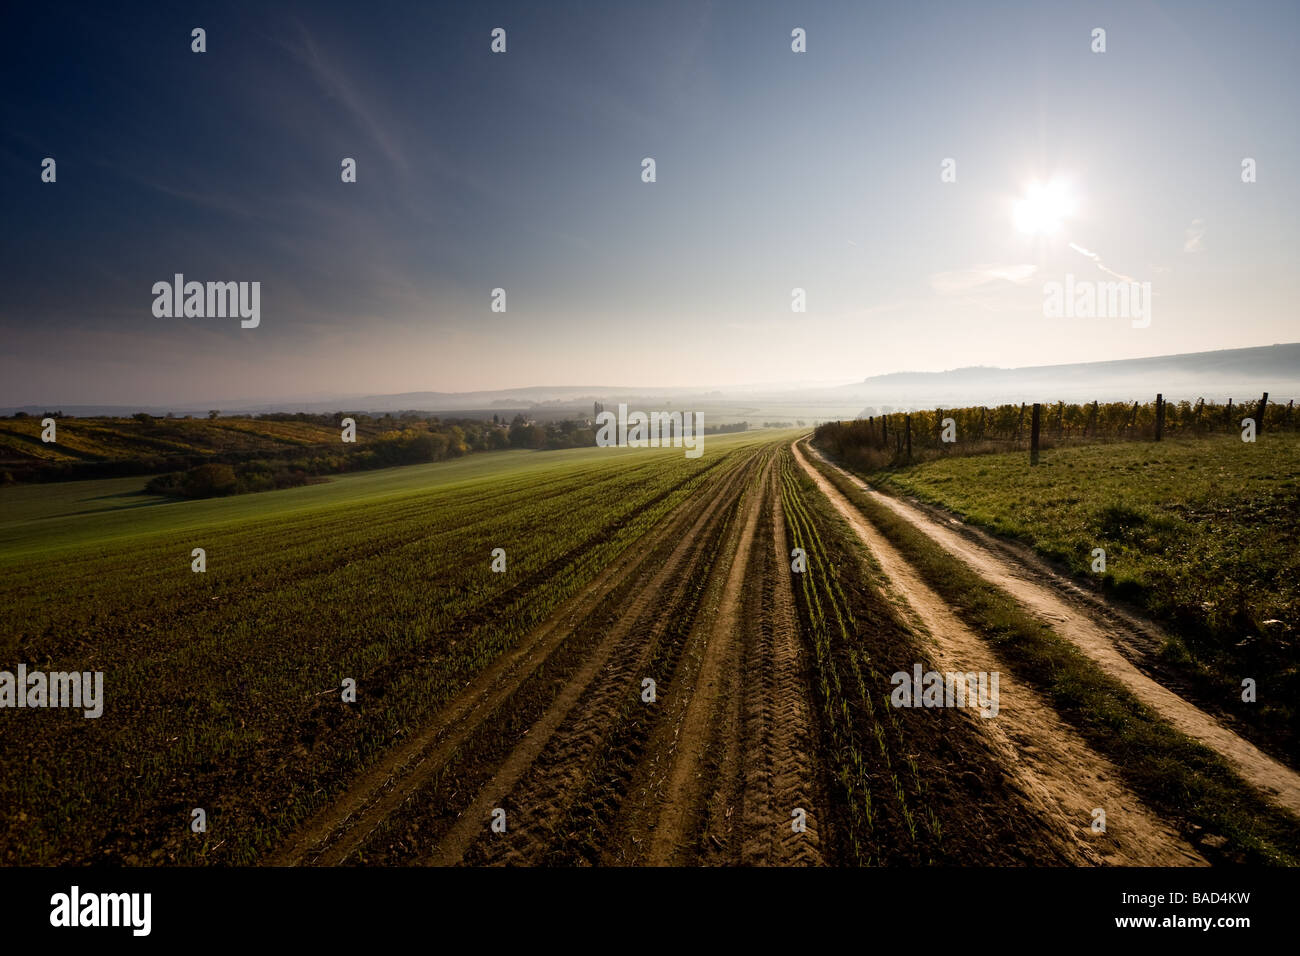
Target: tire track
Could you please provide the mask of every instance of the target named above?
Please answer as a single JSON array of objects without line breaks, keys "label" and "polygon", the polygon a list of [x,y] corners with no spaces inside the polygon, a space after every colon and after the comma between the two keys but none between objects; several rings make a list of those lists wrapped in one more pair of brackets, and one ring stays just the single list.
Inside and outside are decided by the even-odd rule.
[{"label": "tire track", "polygon": [[[689,578],[693,570],[706,559],[701,541],[707,542],[732,503],[753,459],[747,459],[718,481],[712,497],[657,572],[631,595],[631,602],[596,651],[568,681],[550,708],[537,720],[437,846],[422,862],[434,865],[452,865],[462,860],[477,843],[488,861],[534,862],[549,849],[556,820],[569,806],[584,777],[584,769],[611,729],[611,713],[629,693],[640,693],[637,679],[678,604],[660,600],[663,593],[679,594],[674,579]],[[510,840],[488,839],[483,833],[492,808],[512,805],[515,823]],[[634,639],[644,626],[645,640]],[[537,765],[542,756],[548,757],[544,766]]]},{"label": "tire track", "polygon": [[765,485],[770,484],[771,454],[765,451],[758,478],[744,493],[744,513],[733,548],[728,549],[732,556],[716,613],[698,629],[699,662],[694,671],[673,679],[673,700],[681,714],[665,751],[660,754],[669,762],[658,798],[656,819],[648,840],[645,862],[656,867],[684,862],[680,850],[689,848],[702,799],[705,750],[715,738],[715,716],[728,696],[726,692],[736,675],[723,673],[723,662],[728,658],[739,619],[742,592],[757,527]]},{"label": "tire track", "polygon": [[[402,803],[441,769],[473,731],[496,711],[569,636],[574,620],[590,616],[624,579],[636,573],[654,556],[657,545],[699,524],[694,496],[683,502],[662,525],[631,545],[590,583],[556,610],[546,622],[483,670],[424,730],[380,760],[343,794],[296,833],[268,860],[269,865],[338,865],[363,844],[372,832]],[[715,487],[729,484],[714,473],[706,478]]]},{"label": "tire track", "polygon": [[[801,640],[789,567],[790,551],[776,467],[771,468],[768,492],[772,507],[773,554],[769,556],[774,573],[765,592],[770,602],[765,610],[762,651],[758,661],[764,680],[759,719],[763,761],[750,763],[746,792],[756,788],[759,778],[771,781],[752,810],[747,802],[747,832],[740,861],[753,865],[823,865],[817,810],[827,806],[816,773],[816,744],[806,660]],[[807,814],[805,833],[795,833],[789,822],[792,809],[803,808]]]},{"label": "tire track", "polygon": [[[801,636],[785,555],[787,543],[773,447],[769,447],[746,496],[741,519],[728,545],[731,561],[714,566],[718,606],[697,624],[669,692],[675,705],[657,729],[637,775],[639,782],[623,820],[624,844],[633,847],[626,861],[651,865],[720,864],[815,865],[823,862],[815,809],[821,806],[809,685],[803,667]],[[798,806],[808,813],[808,831],[795,833],[790,812]]]}]

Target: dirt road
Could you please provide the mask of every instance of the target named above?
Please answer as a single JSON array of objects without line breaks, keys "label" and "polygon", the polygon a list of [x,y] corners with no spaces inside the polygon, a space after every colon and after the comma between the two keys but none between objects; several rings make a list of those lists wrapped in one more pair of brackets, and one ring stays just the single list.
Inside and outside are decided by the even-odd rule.
[{"label": "dirt road", "polygon": [[843,470],[837,469],[858,487],[913,525],[988,581],[1010,594],[1030,613],[1077,646],[1111,676],[1123,683],[1133,694],[1181,732],[1219,752],[1248,783],[1294,814],[1300,815],[1300,774],[1259,750],[1210,715],[1140,671],[1116,646],[1116,621],[1102,617],[1089,606],[1070,597],[1068,592],[1038,569],[1017,561],[991,542],[981,543],[961,534],[910,503],[870,489],[865,482]]},{"label": "dirt road", "polygon": [[[1027,797],[1072,837],[1080,862],[1161,866],[1205,864],[1205,860],[1122,783],[1116,766],[1085,744],[1038,693],[1015,678],[986,644],[954,615],[945,601],[923,582],[920,574],[821,473],[811,466],[798,444],[791,447],[797,461],[862,541],[892,585],[901,602],[934,643],[940,665],[958,672],[1000,673],[1000,712],[996,718],[980,721],[1006,767],[1013,768]],[[1106,811],[1106,831],[1104,841],[1091,831],[1093,809]]]}]

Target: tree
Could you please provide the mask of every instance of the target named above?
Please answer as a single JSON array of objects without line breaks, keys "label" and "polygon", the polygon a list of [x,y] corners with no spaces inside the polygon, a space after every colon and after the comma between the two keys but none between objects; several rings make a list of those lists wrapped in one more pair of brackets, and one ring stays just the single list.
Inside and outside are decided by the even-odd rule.
[{"label": "tree", "polygon": [[512,421],[509,431],[510,444],[514,447],[529,447],[532,433],[528,424],[521,414],[517,414]]},{"label": "tree", "polygon": [[445,457],[448,446],[448,437],[442,434],[425,431],[418,434],[411,441],[408,449],[410,460],[419,462],[438,461]]},{"label": "tree", "polygon": [[191,497],[206,497],[231,494],[237,490],[238,480],[235,472],[231,466],[226,464],[212,463],[198,466],[185,474],[182,485],[184,493]]},{"label": "tree", "polygon": [[208,415],[209,420],[216,420],[220,414],[220,410],[209,410]]}]

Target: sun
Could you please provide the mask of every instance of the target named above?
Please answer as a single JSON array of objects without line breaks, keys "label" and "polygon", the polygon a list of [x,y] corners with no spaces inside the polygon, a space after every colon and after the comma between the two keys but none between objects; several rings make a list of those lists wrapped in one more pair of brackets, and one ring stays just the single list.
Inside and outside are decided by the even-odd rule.
[{"label": "sun", "polygon": [[1059,231],[1064,221],[1074,213],[1077,205],[1066,184],[1060,180],[1052,180],[1046,183],[1032,182],[1026,188],[1023,197],[1014,203],[1014,216],[1017,227],[1023,233],[1039,236],[1050,236]]}]

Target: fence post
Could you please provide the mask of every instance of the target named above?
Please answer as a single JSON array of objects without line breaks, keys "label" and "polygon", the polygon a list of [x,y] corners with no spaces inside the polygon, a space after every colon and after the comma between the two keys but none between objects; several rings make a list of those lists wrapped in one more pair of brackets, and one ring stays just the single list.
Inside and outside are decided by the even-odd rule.
[{"label": "fence post", "polygon": [[912,458],[912,439],[911,414],[905,415],[906,439],[906,446],[907,460],[910,462]]},{"label": "fence post", "polygon": [[1039,403],[1034,403],[1032,411],[1031,432],[1031,465],[1038,465],[1039,456],[1040,420],[1041,406]]},{"label": "fence post", "polygon": [[1096,438],[1096,428],[1098,417],[1099,405],[1098,400],[1094,400],[1088,428],[1088,437]]},{"label": "fence post", "polygon": [[882,448],[887,450],[888,446],[888,415],[883,413],[881,418],[882,430]]},{"label": "fence post", "polygon": [[1268,398],[1268,393],[1264,392],[1259,404],[1256,419],[1256,436],[1262,433]]},{"label": "fence post", "polygon": [[1233,415],[1233,400],[1231,397],[1228,401],[1226,409],[1226,423],[1231,427]]},{"label": "fence post", "polygon": [[1162,439],[1164,420],[1164,403],[1162,393],[1158,393],[1156,397],[1155,422],[1155,441],[1160,442]]}]

